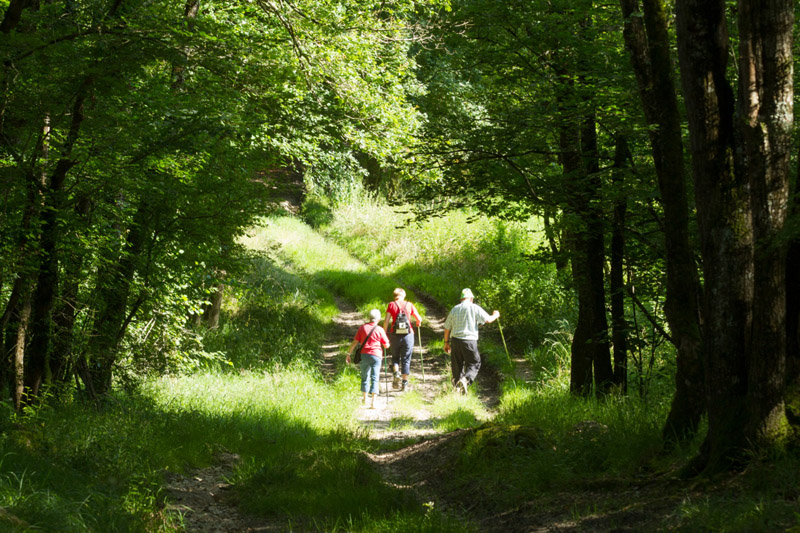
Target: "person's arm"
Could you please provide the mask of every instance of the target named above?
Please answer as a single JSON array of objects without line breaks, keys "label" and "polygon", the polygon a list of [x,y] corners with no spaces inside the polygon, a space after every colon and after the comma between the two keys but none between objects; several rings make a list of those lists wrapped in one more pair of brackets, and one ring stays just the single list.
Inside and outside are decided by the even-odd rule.
[{"label": "person's arm", "polygon": [[351,359],[351,355],[353,351],[358,344],[358,341],[354,339],[349,347],[347,351],[346,360],[347,363],[350,363]]},{"label": "person's arm", "polygon": [[390,346],[390,341],[387,334],[385,330],[382,330],[380,340],[384,347],[385,348],[389,348]]},{"label": "person's arm", "polygon": [[383,329],[388,332],[389,322],[391,318],[390,310],[391,308],[391,303],[387,308],[383,325]]},{"label": "person's arm", "polygon": [[448,314],[444,324],[444,349],[445,353],[450,353],[450,343],[449,345],[451,331],[453,326],[452,309]]},{"label": "person's arm", "polygon": [[422,323],[422,319],[420,315],[415,306],[414,307],[412,303],[412,315],[416,320],[416,325],[418,329],[420,328]]},{"label": "person's arm", "polygon": [[[354,349],[363,339],[359,339],[359,337],[362,333],[363,326],[359,328],[359,329],[353,339],[348,349],[346,358],[346,362],[350,363],[350,358],[353,353]],[[364,332],[364,337],[366,334]]]},{"label": "person's arm", "polygon": [[485,320],[486,323],[490,323],[494,321],[499,318],[500,314],[498,310],[494,310],[492,314]]}]

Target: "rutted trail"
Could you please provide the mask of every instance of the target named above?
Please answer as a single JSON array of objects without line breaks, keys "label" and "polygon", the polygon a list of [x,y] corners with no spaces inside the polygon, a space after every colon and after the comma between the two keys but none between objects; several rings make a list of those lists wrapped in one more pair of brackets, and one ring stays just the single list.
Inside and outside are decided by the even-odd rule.
[{"label": "rutted trail", "polygon": [[[392,391],[391,382],[382,376],[380,393],[374,409],[359,405],[355,407],[358,421],[368,429],[372,438],[387,444],[417,440],[412,444],[403,448],[366,455],[387,484],[406,487],[414,491],[422,502],[435,498],[427,474],[436,472],[436,459],[429,454],[459,432],[443,433],[435,428],[434,414],[430,408],[437,396],[450,393],[448,357],[443,353],[429,350],[425,344],[426,340],[442,339],[444,312],[433,302],[425,299],[426,313],[422,331],[425,376],[423,380],[419,345],[415,347],[411,368],[411,391]],[[168,474],[166,488],[171,500],[166,511],[181,514],[187,531],[205,533],[231,532],[284,531],[286,524],[281,520],[252,517],[240,512],[228,480],[240,458],[236,454],[222,453],[217,456],[215,465],[178,474]],[[344,350],[365,318],[350,304],[340,298],[335,301],[341,312],[334,319],[329,335],[321,347],[323,373],[330,379],[343,362]],[[498,392],[490,369],[482,369],[478,382],[479,396],[484,403],[496,404]],[[406,407],[398,413],[397,403],[405,393],[420,396],[422,406],[411,411]],[[353,390],[353,398],[361,397],[359,390]]]},{"label": "rutted trail", "polygon": [[[409,300],[423,305],[425,309],[420,348],[418,332],[411,365],[410,389],[405,391],[393,390],[384,364],[381,369],[380,392],[373,409],[360,403],[361,393],[356,384],[352,391],[352,402],[341,407],[353,409],[357,420],[381,451],[365,454],[386,484],[411,490],[420,502],[436,501],[440,508],[446,504],[436,495],[436,481],[429,476],[441,474],[435,467],[447,459],[447,447],[440,447],[464,431],[447,432],[441,423],[446,415],[436,414],[437,399],[454,394],[450,382],[449,357],[440,349],[447,310],[433,300],[414,292],[413,287],[408,287],[410,295]],[[234,490],[228,490],[230,481],[240,459],[233,452],[217,455],[215,465],[178,474],[167,473],[165,487],[169,496],[168,512],[181,513],[187,530],[204,533],[226,531],[286,531],[286,518],[259,518],[246,515],[238,507]],[[325,329],[326,335],[320,346],[320,370],[327,380],[332,380],[344,366],[345,350],[365,318],[344,295],[333,295],[339,312]],[[475,394],[483,405],[481,418],[493,417],[492,409],[499,401],[499,377],[491,365],[484,365],[470,393]],[[317,271],[308,272],[298,264],[296,275],[313,276]],[[302,523],[303,516],[293,516],[293,524]],[[351,257],[350,263],[357,264],[358,260]],[[445,398],[445,403],[456,398]],[[385,314],[385,304],[380,313]]]},{"label": "rutted trail", "polygon": [[[412,357],[410,380],[411,390],[407,391],[392,390],[391,376],[385,372],[386,366],[381,366],[380,394],[376,400],[374,410],[363,406],[357,408],[357,419],[370,430],[370,436],[374,439],[386,442],[399,441],[434,436],[437,432],[434,423],[434,415],[430,409],[436,397],[450,392],[449,371],[449,357],[440,350],[430,350],[425,342],[441,339],[446,312],[430,299],[418,299],[426,308],[422,331],[422,359],[420,355],[419,336]],[[323,346],[323,368],[325,373],[332,374],[336,370],[335,358],[344,359],[342,344],[350,342],[358,327],[366,321],[352,305],[341,299],[336,300],[341,313],[334,319],[335,328],[331,328],[331,336]],[[484,365],[479,376],[476,388],[479,398],[488,407],[495,405],[498,399],[497,380],[493,372]],[[423,406],[413,409],[404,406],[401,413],[397,408],[397,402],[406,394],[418,395]],[[354,398],[360,394],[359,390],[353,390]],[[424,379],[423,377],[421,358],[424,362]],[[391,360],[387,349],[387,358],[390,366]]]},{"label": "rutted trail", "polygon": [[[384,441],[402,441],[410,438],[421,437],[435,433],[432,421],[433,414],[428,408],[436,396],[442,393],[448,385],[448,372],[446,363],[441,354],[433,353],[423,344],[421,357],[419,344],[416,344],[412,358],[410,379],[411,391],[400,391],[392,389],[389,375],[385,372],[386,366],[381,366],[380,392],[373,409],[366,406],[357,407],[357,419],[370,430],[371,437]],[[340,347],[345,340],[348,344],[358,328],[366,320],[347,302],[338,298],[337,303],[341,312],[334,322],[336,327],[332,329],[332,338],[323,346],[324,364],[325,372],[332,372],[335,367],[333,359],[345,357]],[[414,410],[410,420],[408,411],[404,410],[402,417],[403,429],[393,429],[392,425],[398,415],[394,404],[405,394],[415,394],[422,398],[423,407]],[[426,337],[432,339],[442,336],[444,318],[429,305],[422,331],[423,343]],[[391,357],[387,350],[387,360],[390,366]],[[359,391],[353,390],[354,397],[359,396]],[[424,363],[424,380],[422,369],[421,359]]]}]

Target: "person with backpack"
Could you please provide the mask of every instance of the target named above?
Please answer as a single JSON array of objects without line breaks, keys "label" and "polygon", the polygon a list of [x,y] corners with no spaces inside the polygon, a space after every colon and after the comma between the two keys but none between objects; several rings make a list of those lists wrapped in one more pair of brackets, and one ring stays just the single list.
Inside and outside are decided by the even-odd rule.
[{"label": "person with backpack", "polygon": [[474,298],[472,291],[468,288],[464,288],[461,294],[461,302],[452,308],[445,321],[444,328],[444,349],[446,353],[451,354],[451,362],[452,378],[455,390],[466,395],[468,387],[475,381],[481,365],[481,357],[477,347],[478,336],[478,328],[481,324],[494,322],[501,314],[495,309],[490,316],[483,308],[473,302]]},{"label": "person with backpack", "polygon": [[372,309],[369,313],[370,321],[360,326],[349,348],[346,358],[347,363],[351,363],[351,353],[353,362],[360,365],[361,379],[362,404],[366,404],[367,393],[371,395],[370,408],[374,408],[374,403],[379,390],[380,367],[383,360],[383,353],[382,346],[385,348],[390,347],[390,342],[384,329],[378,323],[381,317],[379,309]]},{"label": "person with backpack", "polygon": [[[393,292],[394,300],[388,304],[383,328],[390,332],[393,370],[394,377],[392,385],[395,390],[399,389],[404,391],[408,389],[408,377],[410,373],[410,364],[415,341],[414,332],[411,322],[411,318],[415,318],[417,329],[421,324],[422,320],[417,310],[413,304],[405,300],[406,292],[401,288],[396,288]],[[391,318],[391,329],[388,327]]]}]

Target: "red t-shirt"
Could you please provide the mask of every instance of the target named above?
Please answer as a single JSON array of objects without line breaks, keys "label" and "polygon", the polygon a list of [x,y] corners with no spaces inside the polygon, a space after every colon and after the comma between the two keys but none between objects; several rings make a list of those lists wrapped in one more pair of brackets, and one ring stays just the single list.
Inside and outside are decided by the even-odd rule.
[{"label": "red t-shirt", "polygon": [[[361,349],[361,353],[377,356],[383,356],[382,346],[387,347],[390,342],[384,329],[379,325],[374,324],[370,322],[361,326],[353,339],[359,343],[362,343],[372,330],[372,334]],[[373,332],[372,327],[376,327]]]},{"label": "red t-shirt", "polygon": [[409,318],[409,324],[413,315],[414,319],[415,317],[416,325],[419,328],[420,320],[419,314],[413,304],[408,301],[404,301],[400,305],[397,301],[393,301],[388,304],[386,312],[392,317],[390,330],[393,330],[398,315],[401,309],[403,309]]}]

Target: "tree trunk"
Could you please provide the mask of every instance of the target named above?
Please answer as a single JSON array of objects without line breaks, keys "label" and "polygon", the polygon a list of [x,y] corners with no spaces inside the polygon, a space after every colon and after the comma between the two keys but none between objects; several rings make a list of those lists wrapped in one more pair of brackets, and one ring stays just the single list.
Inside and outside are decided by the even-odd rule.
[{"label": "tree trunk", "polygon": [[583,236],[584,230],[578,208],[572,199],[581,193],[575,183],[580,182],[582,172],[579,145],[580,139],[578,125],[568,123],[561,125],[559,138],[561,161],[568,190],[568,202],[570,210],[567,223],[567,242],[569,246],[573,280],[578,298],[578,316],[571,347],[570,392],[580,395],[590,395],[593,382],[591,340],[592,342],[590,294],[588,275],[586,244]]},{"label": "tree trunk", "polygon": [[151,214],[146,201],[142,200],[131,224],[126,241],[126,249],[122,251],[114,268],[98,282],[98,301],[103,302],[103,306],[94,324],[91,344],[88,349],[91,358],[90,375],[92,383],[87,385],[87,389],[95,391],[97,395],[103,396],[110,390],[113,370],[113,366],[116,361],[118,346],[127,324],[126,312],[132,280],[137,270],[137,258],[143,249],[147,231],[147,224]]},{"label": "tree trunk", "polygon": [[34,268],[32,258],[36,257],[37,253],[31,241],[30,235],[34,234],[33,228],[40,211],[39,186],[37,179],[31,171],[24,171],[23,176],[26,187],[26,206],[23,210],[18,241],[18,252],[17,256],[21,258],[20,264],[16,265],[16,278],[0,322],[0,332],[3,332],[8,347],[4,357],[4,372],[9,379],[3,382],[9,384],[10,390],[14,390],[14,361],[12,357],[16,344],[16,324],[10,324],[12,318],[19,316],[21,303],[30,298],[30,289],[33,282]]},{"label": "tree trunk", "polygon": [[211,303],[204,311],[202,318],[207,327],[213,329],[218,327],[224,291],[224,284],[220,282],[215,287],[214,293],[211,296]]},{"label": "tree trunk", "polygon": [[766,3],[739,1],[740,75],[738,114],[732,90],[726,78],[729,53],[724,1],[681,0],[677,1],[677,30],[682,79],[688,118],[706,288],[704,319],[709,430],[704,448],[708,452],[696,463],[711,473],[747,461],[748,449],[773,443],[784,428],[782,402],[785,383],[785,284],[783,247],[774,238],[783,227],[787,200],[789,139],[792,121],[792,47],[793,6],[790,0],[772,0]]},{"label": "tree trunk", "polygon": [[14,341],[12,354],[13,358],[14,379],[13,398],[15,408],[18,412],[25,401],[24,372],[24,356],[31,312],[31,303],[28,290],[22,302],[17,323],[17,329]]},{"label": "tree trunk", "polygon": [[20,21],[22,13],[26,8],[36,7],[39,3],[35,0],[11,0],[4,14],[2,22],[0,24],[0,32],[6,34],[14,30],[18,25]]},{"label": "tree trunk", "polygon": [[[795,434],[795,440],[800,440],[800,271],[797,267],[800,263],[800,237],[795,234],[788,244],[786,263],[786,303],[787,377],[786,414]],[[790,211],[796,228],[800,218],[800,199],[797,195],[800,184],[800,165],[798,170],[793,189],[790,195],[791,203]]]},{"label": "tree trunk", "polygon": [[628,328],[625,316],[624,293],[625,295],[624,274],[625,236],[625,226],[627,207],[627,197],[621,193],[621,185],[624,180],[622,172],[631,156],[625,137],[620,135],[616,140],[614,167],[612,178],[617,190],[617,200],[615,201],[610,256],[610,274],[609,278],[610,286],[612,333],[614,368],[614,383],[619,389],[621,393],[626,394],[628,386],[627,359],[627,342]]},{"label": "tree trunk", "polygon": [[31,401],[38,396],[40,387],[43,381],[51,377],[48,363],[53,339],[52,311],[58,287],[58,259],[56,255],[58,240],[58,219],[61,207],[61,197],[68,172],[77,162],[71,158],[73,148],[78,138],[83,117],[83,104],[91,82],[88,78],[81,86],[73,106],[70,128],[59,159],[48,184],[44,183],[43,188],[46,192],[41,217],[42,223],[40,241],[40,247],[42,258],[39,268],[38,278],[33,300],[32,337],[28,352],[25,374],[26,398]]},{"label": "tree trunk", "polygon": [[749,184],[755,245],[753,257],[753,290],[757,297],[753,299],[751,349],[748,368],[748,422],[745,428],[745,436],[750,442],[767,443],[782,438],[785,427],[783,396],[785,391],[786,367],[786,246],[781,236],[788,212],[790,160],[793,124],[793,55],[794,3],[790,0],[772,0],[768,1],[740,0],[738,4],[739,48],[739,83],[738,130],[742,148],[735,152],[741,159],[736,166],[742,169]]},{"label": "tree trunk", "polygon": [[551,207],[544,207],[543,220],[545,233],[549,246],[550,250],[555,262],[556,268],[559,272],[563,271],[568,267],[568,262],[559,244],[559,239],[553,226],[551,220],[555,219],[555,209]]},{"label": "tree trunk", "polygon": [[696,432],[705,407],[705,392],[699,312],[699,283],[689,239],[689,214],[684,167],[680,114],[673,77],[667,21],[662,0],[643,0],[644,14],[640,17],[639,0],[620,0],[623,16],[625,20],[624,37],[636,76],[645,117],[649,127],[650,139],[664,214],[667,283],[665,313],[677,353],[676,390],[668,417],[663,430],[663,439],[669,444],[692,437]]},{"label": "tree trunk", "polygon": [[571,363],[570,392],[581,395],[589,395],[595,382],[601,391],[611,382],[610,354],[608,344],[604,302],[603,271],[604,257],[602,229],[602,217],[591,208],[592,200],[597,191],[586,174],[587,168],[582,159],[581,146],[581,129],[588,138],[583,144],[590,151],[592,144],[590,129],[594,127],[593,120],[590,127],[585,120],[582,126],[568,118],[569,112],[565,112],[559,138],[562,166],[564,170],[570,219],[568,228],[573,279],[578,298],[578,317],[571,348]]},{"label": "tree trunk", "polygon": [[734,94],[726,78],[728,47],[724,1],[682,0],[676,4],[678,44],[683,90],[687,110],[705,282],[704,321],[709,428],[706,448],[710,456],[699,459],[707,465],[695,465],[714,469],[727,468],[734,454],[745,448],[741,424],[745,418],[747,383],[746,355],[750,345],[752,286],[748,281],[752,276],[752,227],[746,181],[732,168]]},{"label": "tree trunk", "polygon": [[[80,250],[69,250],[63,260],[64,266],[64,280],[60,294],[60,303],[53,312],[54,338],[53,347],[49,362],[54,382],[64,382],[69,379],[73,371],[74,339],[74,326],[79,304],[78,298],[84,257]],[[87,221],[89,215],[91,203],[87,197],[83,197],[76,204],[75,211],[79,219]]]},{"label": "tree trunk", "polygon": [[585,181],[585,188],[581,197],[583,218],[586,229],[586,247],[589,288],[589,305],[591,309],[592,357],[595,384],[599,392],[607,392],[613,384],[614,379],[608,335],[608,323],[606,315],[604,272],[605,263],[604,216],[600,194],[602,183],[600,179],[595,112],[592,111],[584,117],[581,132],[581,150],[584,163]]}]

